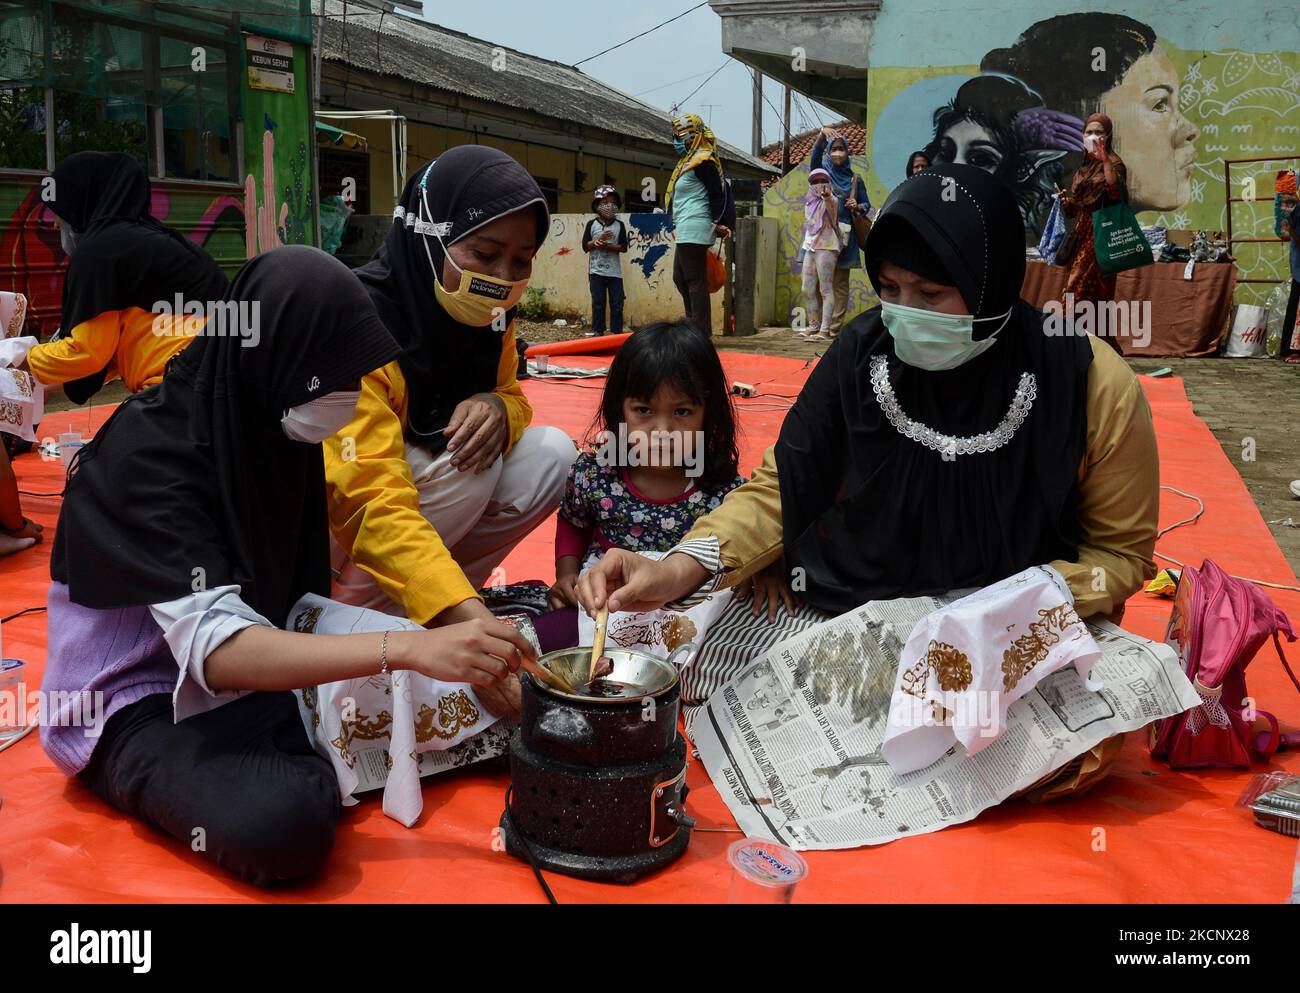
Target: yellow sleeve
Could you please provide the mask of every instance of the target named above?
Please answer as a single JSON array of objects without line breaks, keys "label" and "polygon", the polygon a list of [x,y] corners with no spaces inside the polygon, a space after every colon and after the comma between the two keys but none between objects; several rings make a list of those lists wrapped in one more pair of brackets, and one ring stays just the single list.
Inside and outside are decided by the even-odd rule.
[{"label": "yellow sleeve", "polygon": [[117,311],[106,311],[93,318],[77,325],[67,337],[34,346],[27,355],[28,367],[42,384],[48,386],[57,385],[97,373],[106,368],[116,353],[120,338],[122,313]]},{"label": "yellow sleeve", "polygon": [[406,457],[402,417],[406,388],[396,361],[363,377],[354,420],[323,444],[330,523],[336,539],[357,565],[374,577],[384,594],[403,606],[409,619],[424,625],[444,610],[478,595],[432,525],[420,513],[418,495]]},{"label": "yellow sleeve", "polygon": [[1090,337],[1095,357],[1088,374],[1088,444],[1078,483],[1080,535],[1076,562],[1055,561],[1050,564],[1063,575],[1075,597],[1077,613],[1082,617],[1112,614],[1156,572],[1153,553],[1158,522],[1159,490],[1158,452],[1150,409],[1137,377],[1108,345]]},{"label": "yellow sleeve", "polygon": [[508,454],[530,424],[534,412],[524,394],[517,378],[518,357],[516,350],[516,336],[513,320],[503,335],[501,358],[498,366],[495,393],[504,402],[508,425],[508,436],[503,455]]},{"label": "yellow sleeve", "polygon": [[760,466],[755,470],[750,480],[729,493],[717,509],[699,519],[684,540],[714,536],[719,543],[724,573],[722,588],[734,586],[778,559],[783,550],[783,538],[780,491],[773,447],[769,447]]}]

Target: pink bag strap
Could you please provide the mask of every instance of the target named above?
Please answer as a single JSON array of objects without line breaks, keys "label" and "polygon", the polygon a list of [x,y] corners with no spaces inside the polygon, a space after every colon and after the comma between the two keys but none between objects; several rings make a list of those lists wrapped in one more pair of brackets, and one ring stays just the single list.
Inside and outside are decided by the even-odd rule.
[{"label": "pink bag strap", "polygon": [[1266,761],[1276,753],[1282,743],[1282,737],[1277,719],[1273,714],[1262,710],[1256,712],[1256,716],[1265,720],[1270,726],[1269,732],[1261,731],[1254,735],[1251,746],[1257,757],[1261,761]]},{"label": "pink bag strap", "polygon": [[1273,638],[1277,652],[1285,670],[1298,691],[1300,691],[1300,682],[1290,667],[1282,648],[1279,637],[1279,633],[1276,629],[1273,633]]}]

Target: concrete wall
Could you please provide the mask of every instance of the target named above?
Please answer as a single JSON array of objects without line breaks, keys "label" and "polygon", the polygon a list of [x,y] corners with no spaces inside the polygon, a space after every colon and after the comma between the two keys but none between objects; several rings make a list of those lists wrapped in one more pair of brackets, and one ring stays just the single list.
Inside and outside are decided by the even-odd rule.
[{"label": "concrete wall", "polygon": [[[629,251],[622,256],[624,285],[626,296],[624,316],[628,330],[654,321],[682,319],[682,303],[672,279],[674,244],[666,215],[645,213],[618,216],[629,225]],[[550,234],[535,258],[529,293],[541,293],[549,306],[559,314],[583,314],[590,318],[590,293],[588,283],[588,256],[581,249],[581,235],[592,215],[586,212],[553,214]],[[712,295],[714,332],[722,330],[722,290]]]}]

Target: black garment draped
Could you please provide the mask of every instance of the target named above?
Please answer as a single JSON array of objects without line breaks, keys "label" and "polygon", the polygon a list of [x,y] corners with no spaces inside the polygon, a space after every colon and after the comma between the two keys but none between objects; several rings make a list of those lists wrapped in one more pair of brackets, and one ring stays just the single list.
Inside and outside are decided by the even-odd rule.
[{"label": "black garment draped", "polygon": [[[897,188],[884,207],[867,243],[868,270],[876,284],[881,261],[890,259],[889,233],[903,223],[924,237],[977,317],[975,339],[996,331],[997,344],[955,369],[933,373],[901,363],[877,307],[852,320],[817,365],[783,424],[776,449],[787,565],[804,570],[804,599],[820,609],[842,613],[868,600],[931,594],[986,585],[1035,564],[1077,556],[1077,478],[1087,436],[1086,387],[1092,352],[1085,337],[1050,337],[1043,331],[1043,315],[1018,298],[1024,266],[1022,226],[1013,196],[985,172],[965,166],[943,166],[920,173]],[[872,359],[884,357],[891,387],[903,414],[943,434],[963,438],[996,429],[1008,411],[1023,373],[1033,375],[1037,390],[1029,415],[1007,444],[994,450],[953,456],[905,437],[888,421],[871,383]]]},{"label": "black garment draped", "polygon": [[[532,207],[537,213],[537,244],[539,248],[549,232],[549,216],[541,189],[529,173],[506,153],[484,146],[469,145],[450,149],[409,178],[386,239],[368,263],[355,271],[385,324],[401,346],[400,366],[409,391],[407,438],[436,455],[444,449],[447,439],[443,433],[457,404],[470,396],[495,389],[505,326],[514,318],[513,308],[501,328],[468,326],[450,318],[435,296],[435,271],[440,279],[447,246],[491,221],[523,208]],[[447,226],[441,238],[416,231],[416,221]]]},{"label": "black garment draped", "polygon": [[[178,292],[185,302],[211,303],[225,299],[229,280],[206,251],[150,215],[151,188],[145,171],[135,159],[123,153],[80,152],[66,158],[52,172],[54,195],[50,210],[71,225],[78,238],[64,280],[59,337],[67,337],[76,326],[107,312],[137,308],[148,311],[160,300],[172,306]],[[107,366],[93,374],[64,384],[65,394],[76,403],[85,403],[103,387]]]},{"label": "black garment draped", "polygon": [[399,350],[358,282],[344,264],[312,247],[290,246],[272,250],[246,263],[231,283],[227,300],[257,303],[260,340],[250,348],[240,337],[202,336],[177,356],[160,384],[124,401],[73,463],[52,552],[51,577],[68,585],[72,601],[98,610],[170,601],[203,589],[238,584],[243,601],[279,626],[292,606],[305,592],[330,593],[329,540],[321,447],[287,439],[280,424],[284,410],[350,386],[364,375],[394,358]]}]

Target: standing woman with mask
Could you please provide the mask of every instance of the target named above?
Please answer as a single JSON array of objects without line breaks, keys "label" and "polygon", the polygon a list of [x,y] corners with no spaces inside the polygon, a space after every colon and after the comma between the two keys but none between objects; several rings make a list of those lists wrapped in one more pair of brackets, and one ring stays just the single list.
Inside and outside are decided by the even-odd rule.
[{"label": "standing woman with mask", "polygon": [[[1072,299],[1075,307],[1085,301],[1096,303],[1114,300],[1116,277],[1102,273],[1096,257],[1092,213],[1101,208],[1114,205],[1126,199],[1126,166],[1112,148],[1113,126],[1106,114],[1092,114],[1086,121],[1084,129],[1085,160],[1075,172],[1070,193],[1058,190],[1062,212],[1075,221],[1073,252],[1065,263],[1068,270],[1062,302],[1067,303]],[[1115,335],[1107,334],[1103,340],[1120,355],[1123,351]],[[1074,307],[1067,307],[1064,313],[1068,319],[1074,316]],[[1095,313],[1092,318],[1093,325],[1098,326]]]},{"label": "standing woman with mask", "polygon": [[[380,316],[401,347],[400,356],[363,377],[355,417],[325,444],[330,522],[336,539],[334,599],[400,614],[424,626],[492,616],[477,592],[512,548],[558,507],[576,447],[564,432],[552,427],[528,427],[533,413],[516,379],[514,309],[529,283],[534,255],[549,232],[549,216],[541,190],[523,167],[503,152],[484,146],[461,146],[445,152],[409,180],[384,243],[369,263],[356,272]],[[518,685],[512,681],[505,696],[483,701],[496,712],[513,712],[518,700]]]},{"label": "standing woman with mask", "polygon": [[[58,219],[62,246],[69,259],[62,299],[60,337],[34,347],[26,354],[25,365],[46,387],[60,385],[73,402],[87,403],[109,379],[120,378],[130,392],[138,392],[161,381],[164,367],[204,325],[204,319],[174,314],[177,299],[204,309],[224,299],[228,285],[227,278],[205,250],[150,216],[151,191],[148,177],[139,162],[124,153],[80,152],[66,158],[52,172],[53,198],[48,205]],[[155,304],[165,304],[167,312],[154,312]]]},{"label": "standing woman with mask", "polygon": [[[61,771],[78,778],[103,800],[189,847],[202,835],[201,855],[249,882],[262,885],[306,877],[322,864],[333,845],[341,792],[330,762],[313,751],[291,689],[407,668],[446,681],[499,684],[527,644],[508,625],[471,623],[435,632],[407,631],[328,636],[281,630],[294,604],[306,593],[328,594],[330,575],[321,439],[349,418],[359,378],[398,352],[361,286],[341,263],[316,249],[293,245],[272,250],[244,265],[226,299],[259,304],[260,339],[252,348],[229,336],[200,338],[181,354],[158,386],[124,402],[73,462],[53,548],[49,597],[49,650],[41,689],[58,708],[41,729],[42,746]],[[92,712],[105,722],[100,729],[85,725]]]},{"label": "standing woman with mask", "polygon": [[[940,164],[896,187],[877,217],[866,247],[867,271],[883,304],[852,320],[814,369],[759,469],[658,563],[614,549],[579,579],[578,598],[586,609],[646,610],[702,592],[753,581],[764,592],[753,606],[738,599],[716,623],[682,679],[688,713],[743,664],[786,636],[872,600],[928,595],[991,584],[1035,565],[1049,564],[1064,578],[1079,617],[1118,616],[1127,598],[1152,574],[1158,503],[1158,459],[1149,408],[1136,378],[1120,358],[1092,338],[1046,334],[1043,314],[1019,297],[1024,273],[1024,229],[1014,194],[990,174],[970,166]],[[1102,775],[1119,750],[1112,740],[1087,757],[1065,789],[1078,789]],[[778,600],[788,596],[788,569],[800,569],[802,606],[778,619]],[[766,600],[766,616],[743,617]]]},{"label": "standing woman with mask", "polygon": [[716,238],[730,236],[734,210],[726,193],[723,168],[714,134],[698,115],[688,114],[674,119],[674,147],[679,157],[665,192],[665,204],[675,229],[673,279],[681,295],[686,319],[707,336],[711,336],[711,307],[706,275],[706,254]]}]

